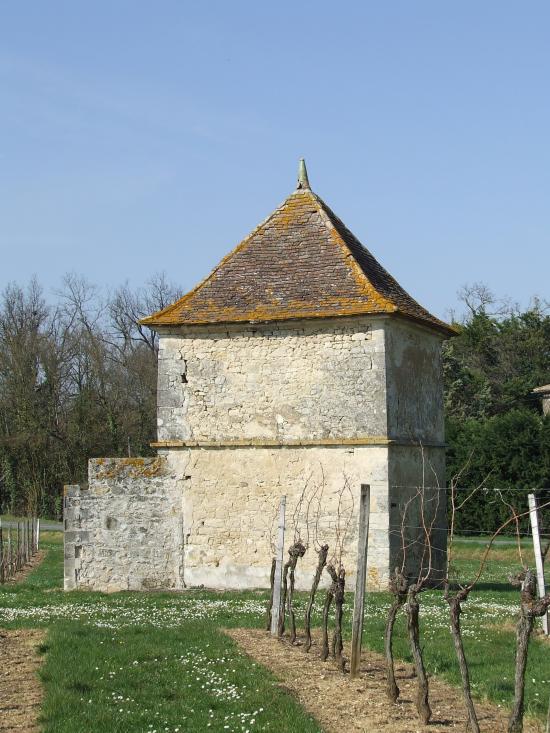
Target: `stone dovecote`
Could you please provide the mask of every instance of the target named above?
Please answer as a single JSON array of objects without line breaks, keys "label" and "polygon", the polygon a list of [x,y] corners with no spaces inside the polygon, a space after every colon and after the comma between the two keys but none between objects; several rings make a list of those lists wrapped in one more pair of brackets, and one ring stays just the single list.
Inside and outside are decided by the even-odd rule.
[{"label": "stone dovecote", "polygon": [[[323,486],[323,499],[319,524],[320,540],[330,543],[335,527],[339,489],[346,482],[358,502],[361,483],[371,484],[369,587],[383,589],[399,554],[398,528],[401,508],[428,472],[431,486],[444,486],[444,433],[440,353],[442,341],[454,331],[418,304],[372,256],[309,186],[303,165],[297,189],[188,295],[142,322],[159,333],[157,441],[164,479],[154,476],[154,492],[139,486],[147,477],[122,481],[126,470],[114,472],[116,481],[103,476],[99,487],[96,463],[91,466],[89,497],[100,488],[102,498],[85,502],[90,542],[80,550],[79,585],[106,588],[105,572],[97,573],[102,542],[116,548],[119,535],[127,549],[119,550],[122,568],[129,544],[140,539],[132,524],[136,515],[131,502],[151,500],[165,552],[144,552],[138,576],[125,578],[117,563],[117,552],[110,552],[108,565],[117,581],[108,587],[148,587],[162,566],[162,586],[178,588],[200,585],[218,588],[266,587],[271,563],[270,527],[280,496],[285,493],[290,517],[306,484]],[[435,565],[442,567],[445,555],[445,493],[434,488],[432,506],[437,513]],[[105,522],[109,491],[114,493],[125,528],[107,530]],[[316,556],[312,549],[299,564],[297,587],[308,587]],[[347,541],[346,565],[353,578],[355,517]],[[417,558],[410,552],[407,569],[414,575]]]}]

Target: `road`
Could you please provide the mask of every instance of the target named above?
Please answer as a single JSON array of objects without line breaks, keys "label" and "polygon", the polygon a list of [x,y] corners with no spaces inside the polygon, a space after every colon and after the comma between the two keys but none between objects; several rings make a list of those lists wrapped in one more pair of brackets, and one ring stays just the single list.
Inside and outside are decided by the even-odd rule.
[{"label": "road", "polygon": [[[480,536],[468,537],[456,535],[454,541],[461,544],[464,543],[489,544],[490,537],[478,537]],[[517,537],[508,536],[506,537],[498,537],[493,541],[493,545],[517,545]],[[532,538],[527,536],[522,536],[522,544],[528,543],[532,543]]]},{"label": "road", "polygon": [[[63,531],[63,526],[62,522],[58,522],[51,520],[44,520],[40,519],[40,531]],[[10,528],[17,529],[17,520],[11,520],[2,519],[2,528],[5,529]]]},{"label": "road", "polygon": [[[63,523],[45,519],[41,519],[40,524],[41,531],[63,531]],[[486,537],[482,538],[478,536],[461,536],[457,535],[454,540],[458,543],[466,543],[487,544],[490,538]],[[494,540],[493,544],[502,545],[513,545],[517,543],[517,538],[510,536],[505,537],[499,537]],[[2,527],[16,529],[17,527],[17,520],[12,520],[2,519]],[[522,537],[522,543],[531,543],[531,537]]]}]

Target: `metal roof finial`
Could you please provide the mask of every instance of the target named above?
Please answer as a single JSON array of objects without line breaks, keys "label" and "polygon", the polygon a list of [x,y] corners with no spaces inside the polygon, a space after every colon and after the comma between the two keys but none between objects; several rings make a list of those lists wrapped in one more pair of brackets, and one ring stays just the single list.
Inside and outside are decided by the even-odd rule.
[{"label": "metal roof finial", "polygon": [[304,158],[301,158],[299,162],[298,177],[298,182],[297,189],[310,189],[310,186],[308,178],[307,170]]}]

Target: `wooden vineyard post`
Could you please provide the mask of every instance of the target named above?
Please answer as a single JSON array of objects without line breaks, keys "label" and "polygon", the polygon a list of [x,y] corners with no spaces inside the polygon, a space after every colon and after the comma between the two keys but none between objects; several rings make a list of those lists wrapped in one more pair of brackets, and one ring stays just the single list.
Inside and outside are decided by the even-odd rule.
[{"label": "wooden vineyard post", "polygon": [[5,569],[5,558],[3,538],[2,521],[0,518],[0,582],[2,585],[5,581],[6,572]]},{"label": "wooden vineyard post", "polygon": [[[536,566],[538,592],[539,598],[543,598],[545,594],[545,588],[544,571],[541,548],[539,527],[538,520],[538,512],[536,498],[534,494],[528,494],[529,509],[529,513],[532,531],[533,546]],[[547,636],[549,633],[549,616],[548,611],[542,616],[542,623],[544,632]]]},{"label": "wooden vineyard post", "polygon": [[8,528],[8,577],[11,577],[13,574],[13,566],[12,547],[11,524]]},{"label": "wooden vineyard post", "polygon": [[360,665],[362,637],[366,583],[370,505],[370,485],[362,483],[361,488],[358,536],[358,552],[352,630],[350,673],[351,677],[357,677]]},{"label": "wooden vineyard post", "polygon": [[21,550],[20,533],[20,523],[18,520],[17,524],[16,547],[16,570],[20,570],[20,554]]},{"label": "wooden vineyard post", "polygon": [[274,579],[273,598],[271,620],[271,636],[278,636],[279,619],[282,610],[281,607],[281,590],[284,553],[285,522],[286,504],[286,496],[282,496],[280,501],[279,512],[278,535],[276,557],[275,575]]}]

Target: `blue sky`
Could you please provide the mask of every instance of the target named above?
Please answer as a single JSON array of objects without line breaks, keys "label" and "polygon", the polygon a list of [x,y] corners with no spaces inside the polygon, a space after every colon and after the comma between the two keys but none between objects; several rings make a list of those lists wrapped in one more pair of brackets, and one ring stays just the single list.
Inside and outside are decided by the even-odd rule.
[{"label": "blue sky", "polygon": [[456,291],[465,283],[483,281],[496,292],[527,304],[531,295],[547,296],[550,265],[550,54],[549,50],[550,4],[541,2],[446,2],[426,0],[395,2],[171,2],[167,1],[11,2],[0,1],[0,289],[12,279],[24,283],[35,273],[49,293],[58,286],[64,272],[75,272],[108,289],[126,281],[138,286],[152,273],[162,270],[188,290],[294,189],[298,157],[306,157],[312,187],[413,296],[440,316],[456,303]]}]

